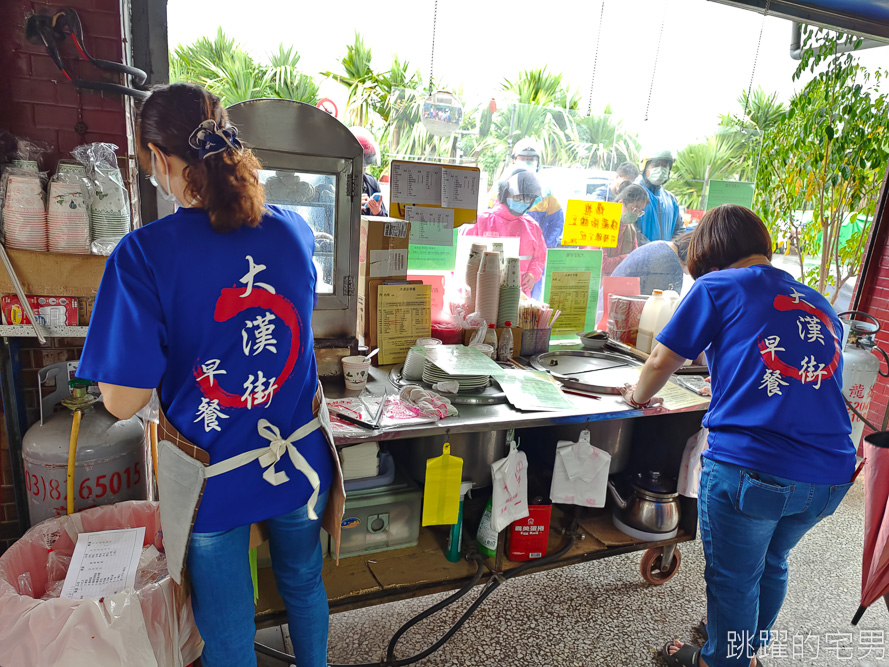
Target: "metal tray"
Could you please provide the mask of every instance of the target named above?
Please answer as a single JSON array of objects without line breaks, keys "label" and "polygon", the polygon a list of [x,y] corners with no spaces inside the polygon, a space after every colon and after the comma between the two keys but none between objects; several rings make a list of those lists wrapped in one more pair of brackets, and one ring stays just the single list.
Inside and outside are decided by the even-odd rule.
[{"label": "metal tray", "polygon": [[[506,395],[495,381],[482,390],[452,394],[441,394],[450,400],[454,405],[487,405],[504,404],[508,402]],[[420,380],[408,380],[401,377],[402,365],[396,365],[390,370],[388,378],[390,383],[399,390],[407,385],[416,385],[428,390],[432,391],[432,386]]]},{"label": "metal tray", "polygon": [[[649,355],[640,351],[633,347],[610,339],[606,344],[605,350],[616,350],[618,353],[633,357],[643,362],[646,361]],[[709,368],[705,365],[688,365],[680,367],[674,374],[677,375],[683,375],[687,374],[694,375],[710,375]]]},{"label": "metal tray", "polygon": [[618,394],[625,383],[634,383],[638,378],[638,374],[627,370],[643,364],[630,356],[609,352],[602,352],[582,350],[567,350],[550,352],[534,356],[530,361],[532,368],[548,372],[566,387],[607,394]]}]

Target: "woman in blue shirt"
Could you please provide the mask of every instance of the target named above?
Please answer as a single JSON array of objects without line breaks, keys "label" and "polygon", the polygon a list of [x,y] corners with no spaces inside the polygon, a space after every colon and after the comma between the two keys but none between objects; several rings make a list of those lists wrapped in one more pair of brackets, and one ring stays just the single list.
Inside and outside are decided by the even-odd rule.
[{"label": "woman in blue shirt", "polygon": [[787,554],[818,521],[834,512],[849,488],[855,464],[850,422],[842,397],[842,327],[826,298],[770,264],[772,243],[764,224],[753,212],[740,206],[724,205],[707,212],[691,238],[687,265],[696,282],[658,337],[658,344],[644,367],[638,385],[624,389],[625,401],[638,408],[659,403],[655,394],[684,362],[706,351],[711,374],[712,400],[702,423],[709,428],[708,449],[704,452],[699,495],[699,525],[706,558],[707,642],[701,649],[671,641],[662,649],[667,665],[704,666],[757,665],[756,651],[767,644],[787,588]]},{"label": "woman in blue shirt", "polygon": [[160,444],[158,483],[169,572],[179,582],[186,551],[193,612],[205,644],[202,660],[205,667],[255,665],[253,592],[248,555],[251,524],[266,521],[277,586],[285,602],[298,666],[326,666],[328,607],[321,576],[320,515],[326,527],[340,524],[343,494],[339,466],[327,431],[326,408],[318,387],[311,322],[317,276],[312,261],[315,239],[309,226],[296,214],[265,205],[257,158],[241,145],[218,98],[197,85],[176,84],[156,88],[141,107],[138,128],[140,158],[164,198],[179,204],[176,213],[127,234],[108,259],[79,368],[80,376],[98,381],[108,410],[127,419],[149,402],[153,388],[159,387],[166,441]]}]

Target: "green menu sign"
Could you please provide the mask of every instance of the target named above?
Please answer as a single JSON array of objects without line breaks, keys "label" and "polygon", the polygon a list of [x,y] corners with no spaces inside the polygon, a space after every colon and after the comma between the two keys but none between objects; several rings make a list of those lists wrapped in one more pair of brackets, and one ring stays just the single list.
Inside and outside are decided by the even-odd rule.
[{"label": "green menu sign", "polygon": [[455,270],[456,258],[458,229],[454,228],[453,233],[453,241],[451,246],[409,244],[408,265],[408,271],[451,271]]},{"label": "green menu sign", "polygon": [[706,210],[712,209],[724,204],[733,204],[742,206],[748,208],[752,208],[755,188],[754,183],[737,181],[728,181],[710,180],[708,189]]}]

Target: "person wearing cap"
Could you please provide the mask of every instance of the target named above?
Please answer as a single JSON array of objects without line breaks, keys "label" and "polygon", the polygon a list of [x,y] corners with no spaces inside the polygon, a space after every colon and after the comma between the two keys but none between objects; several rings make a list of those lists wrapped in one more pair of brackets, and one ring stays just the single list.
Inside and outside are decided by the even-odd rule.
[{"label": "person wearing cap", "polygon": [[478,215],[476,224],[465,227],[464,235],[491,238],[518,237],[520,241],[519,254],[522,258],[520,262],[522,292],[528,295],[544,274],[547,246],[538,223],[527,213],[541,197],[541,188],[534,173],[523,168],[514,168],[497,186],[497,203],[490,209]]},{"label": "person wearing cap", "polygon": [[365,128],[356,126],[349,129],[362,146],[364,154],[364,169],[361,201],[362,207],[361,214],[377,216],[388,216],[388,212],[382,199],[381,189],[378,181],[366,171],[370,165],[377,166],[381,165],[380,151],[376,141],[371,133]]},{"label": "person wearing cap", "polygon": [[681,231],[678,202],[675,196],[665,189],[664,185],[668,182],[674,158],[669,149],[653,153],[641,160],[641,175],[638,183],[648,192],[649,203],[638,223],[644,239],[640,239],[641,244],[650,241],[669,241]]},{"label": "person wearing cap", "polygon": [[595,190],[592,196],[594,200],[606,202],[613,202],[617,201],[624,183],[632,184],[640,175],[640,171],[636,165],[630,162],[623,162],[617,167],[614,178],[612,182],[601,186]]},{"label": "person wearing cap", "polygon": [[[554,196],[549,188],[541,185],[541,196],[538,202],[527,212],[538,224],[542,231],[547,248],[560,247],[565,217],[563,207]],[[513,168],[522,168],[538,174],[541,161],[541,151],[537,142],[528,137],[517,142],[512,152]],[[541,182],[538,175],[537,180]]]}]

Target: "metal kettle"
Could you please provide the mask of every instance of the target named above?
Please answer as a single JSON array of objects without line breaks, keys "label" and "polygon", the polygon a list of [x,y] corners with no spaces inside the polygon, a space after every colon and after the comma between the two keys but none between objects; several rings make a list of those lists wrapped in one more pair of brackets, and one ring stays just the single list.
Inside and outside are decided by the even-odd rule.
[{"label": "metal kettle", "polygon": [[616,504],[613,515],[613,520],[616,527],[630,536],[645,540],[658,539],[669,539],[677,535],[680,513],[678,495],[676,488],[676,480],[654,470],[643,473],[638,473],[631,478],[631,491],[626,497],[621,494],[613,480],[609,478],[608,485],[610,493]]}]

